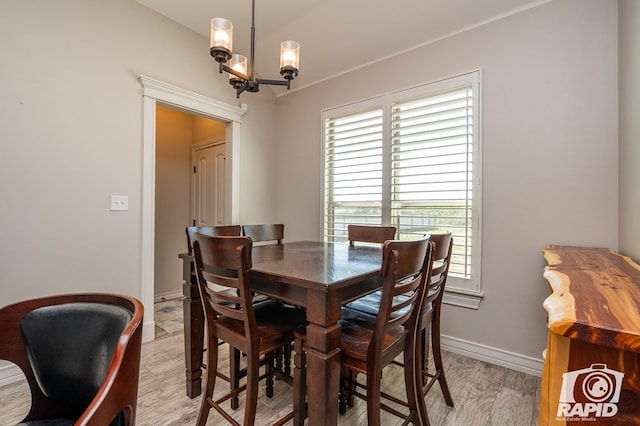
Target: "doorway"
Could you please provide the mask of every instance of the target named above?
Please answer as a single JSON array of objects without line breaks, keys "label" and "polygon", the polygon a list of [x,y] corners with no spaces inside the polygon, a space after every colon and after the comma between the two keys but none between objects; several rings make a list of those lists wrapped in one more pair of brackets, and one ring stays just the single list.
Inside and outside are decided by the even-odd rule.
[{"label": "doorway", "polygon": [[225,196],[228,191],[225,187],[225,146],[226,122],[182,111],[163,105],[157,105],[156,110],[155,210],[154,263],[154,302],[177,298],[182,295],[182,264],[176,255],[186,251],[185,228],[195,221],[203,225],[226,224]]},{"label": "doorway", "polygon": [[[156,105],[160,104],[182,111],[219,120],[225,123],[226,183],[231,192],[225,194],[226,200],[225,206],[229,223],[239,223],[239,182],[238,175],[240,160],[239,150],[241,123],[241,118],[247,111],[246,105],[239,107],[142,75],[138,78],[143,88],[143,139],[142,190],[141,257],[140,298],[145,306],[153,307],[154,299],[155,233],[155,199],[156,173],[155,166],[156,144]],[[153,340],[155,335],[155,322],[153,309],[146,309],[143,330],[143,341]]]}]

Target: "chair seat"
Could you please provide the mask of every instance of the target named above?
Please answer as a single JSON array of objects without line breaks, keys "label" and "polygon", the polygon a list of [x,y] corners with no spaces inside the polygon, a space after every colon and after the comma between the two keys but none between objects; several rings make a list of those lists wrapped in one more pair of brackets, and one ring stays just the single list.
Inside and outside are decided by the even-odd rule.
[{"label": "chair seat", "polygon": [[[270,299],[253,305],[256,318],[256,332],[261,346],[287,339],[284,335],[290,334],[298,326],[305,323],[306,313],[299,309],[287,306],[279,302]],[[223,333],[222,329],[226,329],[234,334],[245,336],[245,327],[243,322],[229,317],[221,316],[216,321],[215,327]],[[220,337],[224,339],[222,333]]]},{"label": "chair seat", "polygon": [[[351,358],[362,361],[366,361],[370,342],[371,342],[376,321],[376,317],[359,311],[347,308],[342,308],[342,318],[339,322],[341,329],[341,341],[339,346],[341,350],[344,364],[346,358]],[[400,343],[406,335],[406,329],[402,326],[397,326],[386,331],[384,342],[384,351],[389,350],[392,346]]]},{"label": "chair seat", "polygon": [[[382,295],[381,291],[376,291],[365,296],[359,298],[347,304],[346,308],[375,316],[378,315]],[[408,311],[408,307],[404,309],[401,309],[394,313],[392,316],[403,315]],[[400,295],[394,298],[394,303],[399,303],[402,301],[408,299],[404,296]]]}]

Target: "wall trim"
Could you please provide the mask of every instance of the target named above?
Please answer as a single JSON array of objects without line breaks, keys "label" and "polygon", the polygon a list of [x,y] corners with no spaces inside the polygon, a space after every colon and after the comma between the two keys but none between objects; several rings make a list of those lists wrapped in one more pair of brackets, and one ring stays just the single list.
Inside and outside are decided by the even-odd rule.
[{"label": "wall trim", "polygon": [[155,294],[154,297],[154,303],[157,303],[175,299],[182,298],[183,294],[183,292],[179,290],[177,291],[160,294]]},{"label": "wall trim", "polygon": [[187,112],[208,116],[227,123],[227,138],[226,153],[231,165],[227,171],[227,178],[231,185],[231,193],[228,203],[230,223],[238,223],[239,213],[239,192],[240,154],[240,133],[241,118],[247,111],[246,103],[239,107],[142,75],[137,78],[142,85],[143,105],[143,141],[141,209],[142,213],[141,236],[141,300],[146,309],[143,327],[143,343],[155,339],[155,323],[153,309],[149,309],[154,303],[155,192],[156,118],[156,104],[159,102]]},{"label": "wall trim", "polygon": [[477,343],[445,335],[441,335],[441,341],[442,349],[454,353],[507,368],[538,377],[542,376],[543,366],[544,362],[542,358],[536,358]]}]

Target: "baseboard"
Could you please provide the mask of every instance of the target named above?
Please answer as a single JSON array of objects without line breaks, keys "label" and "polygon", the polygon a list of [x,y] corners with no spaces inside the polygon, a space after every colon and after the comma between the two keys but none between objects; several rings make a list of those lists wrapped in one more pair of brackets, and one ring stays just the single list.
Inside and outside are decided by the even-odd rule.
[{"label": "baseboard", "polygon": [[538,377],[542,377],[543,363],[543,358],[535,358],[512,352],[449,336],[441,335],[441,345],[443,350],[504,367]]},{"label": "baseboard", "polygon": [[170,292],[162,294],[155,294],[154,297],[154,303],[156,303],[168,300],[179,298],[183,296],[181,289],[176,291]]},{"label": "baseboard", "polygon": [[152,341],[155,339],[155,321],[146,321],[143,323],[142,336],[142,343],[144,343]]}]

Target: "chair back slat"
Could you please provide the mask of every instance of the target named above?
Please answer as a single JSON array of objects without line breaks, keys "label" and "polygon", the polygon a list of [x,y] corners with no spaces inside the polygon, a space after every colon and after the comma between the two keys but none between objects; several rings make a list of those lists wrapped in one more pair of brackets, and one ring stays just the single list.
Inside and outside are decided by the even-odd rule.
[{"label": "chair back slat", "polygon": [[247,337],[251,335],[250,331],[256,327],[255,316],[253,309],[252,296],[249,286],[249,270],[251,266],[251,259],[252,241],[249,237],[223,236],[212,236],[196,233],[193,245],[198,285],[206,316],[211,318],[215,322],[219,316],[225,316],[243,322]]},{"label": "chair back slat", "polygon": [[284,224],[260,224],[258,225],[243,225],[242,228],[243,235],[251,238],[255,244],[255,242],[275,241],[281,245],[284,238]]},{"label": "chair back slat", "polygon": [[433,258],[433,264],[427,289],[427,293],[425,297],[425,303],[437,301],[436,305],[439,305],[443,295],[449,269],[453,246],[453,240],[451,232],[439,234],[431,234],[431,241],[435,244],[435,248]]},{"label": "chair back slat", "polygon": [[196,233],[200,233],[204,235],[217,236],[241,236],[241,225],[223,225],[221,226],[190,226],[186,228],[187,239],[188,247],[188,254],[191,255],[193,254],[193,248],[192,246],[194,239]]},{"label": "chair back slat", "polygon": [[359,225],[348,225],[348,238],[350,246],[354,246],[354,242],[378,243],[381,244],[388,240],[392,240],[395,238],[396,230],[396,226],[381,226]]}]

